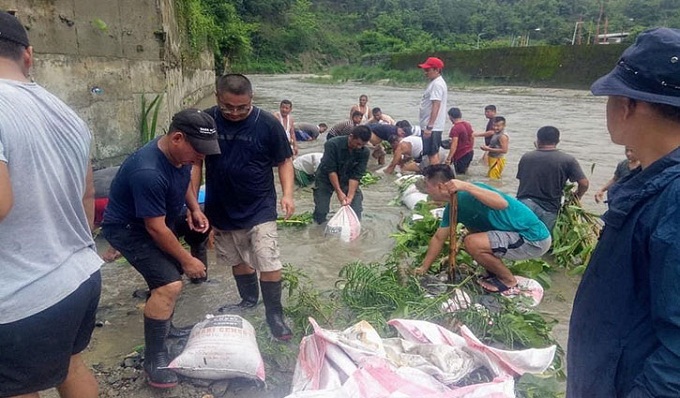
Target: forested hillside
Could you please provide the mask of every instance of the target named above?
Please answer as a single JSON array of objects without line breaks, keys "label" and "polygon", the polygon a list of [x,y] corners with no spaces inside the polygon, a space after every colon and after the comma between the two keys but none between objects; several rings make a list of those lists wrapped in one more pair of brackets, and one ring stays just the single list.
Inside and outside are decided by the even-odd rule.
[{"label": "forested hillside", "polygon": [[280,72],[294,70],[317,70],[328,65],[357,62],[365,54],[534,45],[588,44],[593,42],[597,33],[638,32],[652,26],[680,27],[680,0],[429,0],[425,1],[395,0],[176,0],[178,7],[187,17],[187,30],[196,49],[207,42],[215,51],[218,67],[238,70]]}]

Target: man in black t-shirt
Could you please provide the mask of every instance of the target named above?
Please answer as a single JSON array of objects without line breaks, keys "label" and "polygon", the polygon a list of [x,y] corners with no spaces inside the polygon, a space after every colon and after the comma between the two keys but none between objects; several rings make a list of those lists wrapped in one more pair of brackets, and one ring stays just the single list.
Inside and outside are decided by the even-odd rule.
[{"label": "man in black t-shirt", "polygon": [[[292,338],[292,332],[284,322],[281,300],[281,264],[278,247],[276,191],[272,169],[277,166],[283,194],[280,203],[287,219],[294,213],[294,172],[291,149],[284,128],[273,115],[252,105],[252,85],[245,76],[238,74],[227,74],[218,78],[216,85],[217,105],[205,111],[215,118],[222,154],[206,157],[206,194],[205,211],[215,231],[215,245],[218,262],[230,266],[242,301],[234,306],[227,305],[220,308],[220,312],[232,309],[252,308],[257,304],[261,290],[265,308],[267,322],[274,337],[283,340]],[[260,271],[260,290],[256,272]],[[202,174],[195,170],[195,179]]]},{"label": "man in black t-shirt", "polygon": [[585,176],[577,160],[572,156],[560,151],[556,147],[559,142],[560,131],[552,126],[544,126],[537,131],[537,149],[522,156],[518,165],[517,179],[520,181],[517,194],[517,198],[531,209],[546,225],[549,231],[553,230],[561,205],[561,201],[566,180],[577,183],[576,197],[581,198],[588,189],[589,181]]},{"label": "man in black t-shirt", "polygon": [[185,206],[190,210],[186,213],[190,229],[205,233],[209,227],[208,221],[198,204],[195,190],[190,185],[192,164],[200,161],[207,155],[219,153],[215,123],[209,115],[196,109],[188,109],[175,114],[167,134],[150,142],[128,157],[120,167],[110,186],[109,201],[105,211],[102,226],[102,233],[112,247],[119,251],[144,278],[150,290],[150,295],[144,309],[145,361],[144,366],[150,386],[161,388],[174,387],[177,383],[177,374],[166,368],[169,362],[165,344],[170,329],[176,301],[182,291],[182,272],[190,278],[203,278],[206,274],[206,267],[203,262],[185,250],[173,232],[174,224]]}]

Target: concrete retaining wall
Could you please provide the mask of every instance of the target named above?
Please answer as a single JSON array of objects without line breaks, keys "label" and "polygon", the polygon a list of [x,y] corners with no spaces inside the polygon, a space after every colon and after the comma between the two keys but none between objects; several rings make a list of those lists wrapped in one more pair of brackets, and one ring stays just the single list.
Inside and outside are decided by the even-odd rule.
[{"label": "concrete retaining wall", "polygon": [[13,10],[28,30],[30,40],[35,52],[35,65],[32,72],[35,80],[70,105],[89,124],[95,137],[94,158],[96,162],[105,165],[118,162],[121,158],[135,150],[140,145],[141,97],[146,96],[148,104],[156,95],[162,95],[163,102],[159,117],[157,135],[168,127],[170,116],[180,109],[194,104],[213,90],[215,74],[212,55],[207,51],[189,65],[183,61],[182,50],[186,40],[178,27],[173,0],[0,0],[0,9]]}]

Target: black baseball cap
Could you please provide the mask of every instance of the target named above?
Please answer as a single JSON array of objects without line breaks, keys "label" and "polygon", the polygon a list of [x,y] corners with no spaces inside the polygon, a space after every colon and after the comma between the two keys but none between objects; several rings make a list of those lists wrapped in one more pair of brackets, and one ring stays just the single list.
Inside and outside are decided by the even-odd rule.
[{"label": "black baseball cap", "polygon": [[602,77],[592,84],[591,91],[594,95],[606,95],[621,96],[646,102],[665,104],[680,108],[680,29],[662,28],[654,28],[643,32],[637,38],[635,43],[624,51],[615,68],[608,74]]},{"label": "black baseball cap", "polygon": [[29,41],[27,33],[24,27],[21,23],[15,16],[3,11],[0,11],[0,40],[7,40],[21,45],[25,47],[29,47]]},{"label": "black baseball cap", "polygon": [[190,108],[181,111],[175,114],[172,119],[170,127],[170,132],[179,131],[183,133],[189,142],[196,151],[204,155],[213,155],[221,153],[217,138],[218,138],[214,119],[208,114],[197,109]]}]

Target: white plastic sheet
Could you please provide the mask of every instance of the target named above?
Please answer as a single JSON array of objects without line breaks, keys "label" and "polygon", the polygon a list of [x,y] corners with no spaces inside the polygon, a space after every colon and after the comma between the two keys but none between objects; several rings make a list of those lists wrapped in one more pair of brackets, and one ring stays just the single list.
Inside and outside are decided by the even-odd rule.
[{"label": "white plastic sheet", "polygon": [[[364,321],[342,332],[322,329],[310,318],[315,333],[302,339],[293,381],[292,394],[287,398],[342,397],[375,398],[379,397],[458,398],[514,398],[514,376],[529,372],[539,373],[547,369],[553,359],[556,347],[517,351],[499,350],[482,344],[465,326],[459,335],[430,322],[398,319],[389,322],[402,335],[402,340],[396,339],[382,340],[371,326]],[[461,387],[451,386],[450,383],[480,366],[486,366],[495,376],[494,381]]]}]

